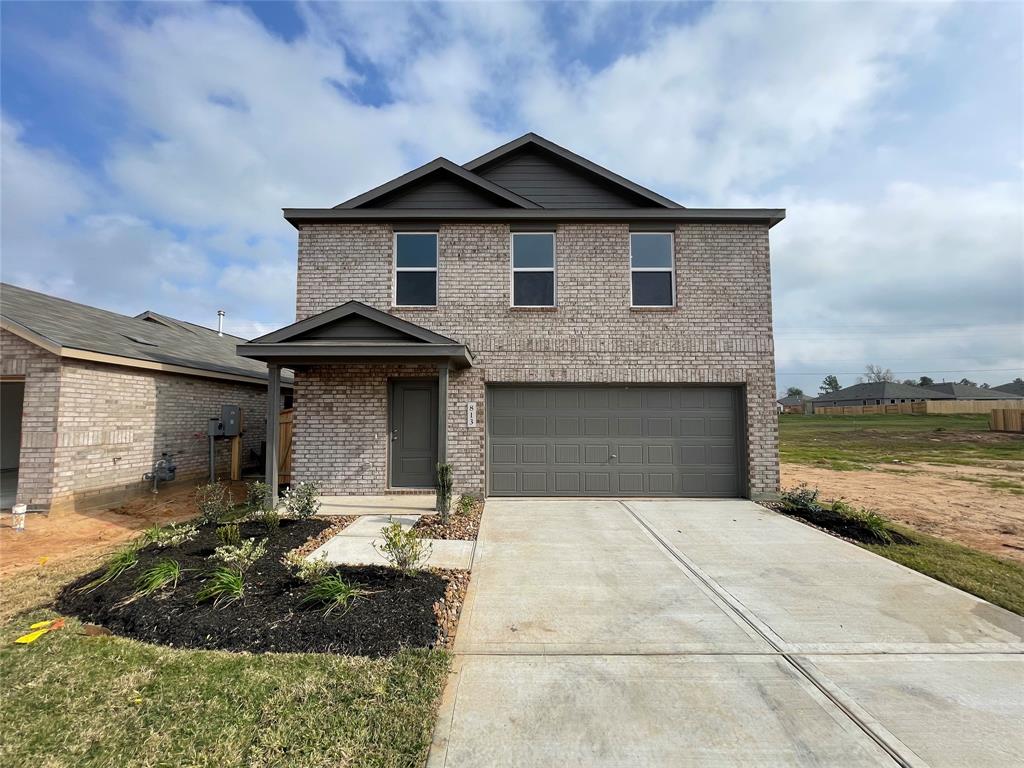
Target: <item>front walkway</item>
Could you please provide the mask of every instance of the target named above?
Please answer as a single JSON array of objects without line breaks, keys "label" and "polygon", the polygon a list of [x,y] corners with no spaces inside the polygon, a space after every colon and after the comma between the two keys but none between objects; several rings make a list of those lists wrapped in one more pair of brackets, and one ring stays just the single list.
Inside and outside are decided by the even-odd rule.
[{"label": "front walkway", "polygon": [[1024,751],[1024,619],[746,501],[489,499],[480,532],[472,579],[455,643],[455,669],[443,701],[427,766],[790,766],[1006,766]]}]

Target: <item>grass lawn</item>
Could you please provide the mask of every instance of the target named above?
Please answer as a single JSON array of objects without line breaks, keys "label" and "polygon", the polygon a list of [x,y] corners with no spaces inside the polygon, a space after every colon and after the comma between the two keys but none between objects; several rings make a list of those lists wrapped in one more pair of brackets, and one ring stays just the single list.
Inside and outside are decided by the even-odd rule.
[{"label": "grass lawn", "polygon": [[979,464],[1011,460],[1024,461],[1024,438],[1018,435],[991,432],[988,428],[988,416],[983,414],[945,415],[922,415],[810,416],[782,414],[779,419],[781,461],[819,466],[836,470],[864,469],[868,465],[898,461],[907,463],[920,462],[943,464]]},{"label": "grass lawn", "polygon": [[304,766],[420,766],[430,741],[436,708],[451,658],[443,651],[414,650],[379,659],[318,654],[249,654],[175,650],[114,637],[85,637],[76,621],[28,646],[12,643],[32,622],[56,616],[46,606],[62,584],[97,565],[96,558],[83,558],[48,571],[44,567],[0,581],[0,678],[3,682],[3,737],[0,741],[0,764],[10,766]]},{"label": "grass lawn", "polygon": [[923,534],[889,522],[888,527],[912,542],[904,544],[858,544],[868,550],[1018,614],[1024,616],[1024,566],[943,540]]}]

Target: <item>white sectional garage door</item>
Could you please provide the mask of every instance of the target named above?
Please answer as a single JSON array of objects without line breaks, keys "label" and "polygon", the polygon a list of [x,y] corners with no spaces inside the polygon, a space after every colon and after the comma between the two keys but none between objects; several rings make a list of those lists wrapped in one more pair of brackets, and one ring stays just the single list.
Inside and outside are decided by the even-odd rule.
[{"label": "white sectional garage door", "polygon": [[734,387],[582,386],[494,386],[489,388],[488,429],[489,489],[490,495],[617,496],[685,496],[734,497],[742,494],[742,423],[740,417],[740,390]]}]

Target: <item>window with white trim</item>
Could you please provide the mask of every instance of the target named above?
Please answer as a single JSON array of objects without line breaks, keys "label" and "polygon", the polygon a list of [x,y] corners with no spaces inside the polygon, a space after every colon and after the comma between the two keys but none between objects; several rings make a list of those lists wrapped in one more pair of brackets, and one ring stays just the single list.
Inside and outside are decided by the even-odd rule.
[{"label": "window with white trim", "polygon": [[438,235],[434,233],[395,233],[395,287],[394,302],[395,306],[437,306],[438,256]]},{"label": "window with white trim", "polygon": [[670,307],[675,305],[674,261],[673,254],[673,237],[671,233],[630,233],[631,307]]},{"label": "window with white trim", "polygon": [[554,307],[556,302],[555,233],[512,233],[512,307]]}]

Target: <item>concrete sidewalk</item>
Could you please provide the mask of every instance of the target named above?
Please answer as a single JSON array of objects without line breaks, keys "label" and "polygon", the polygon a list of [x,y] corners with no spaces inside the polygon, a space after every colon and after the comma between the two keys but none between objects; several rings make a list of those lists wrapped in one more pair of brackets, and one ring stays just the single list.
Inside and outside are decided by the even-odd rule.
[{"label": "concrete sidewalk", "polygon": [[1024,746],[1024,619],[746,501],[490,499],[483,519],[470,587],[455,644],[455,671],[444,698],[427,766],[790,766],[1006,766],[1019,759]]}]

